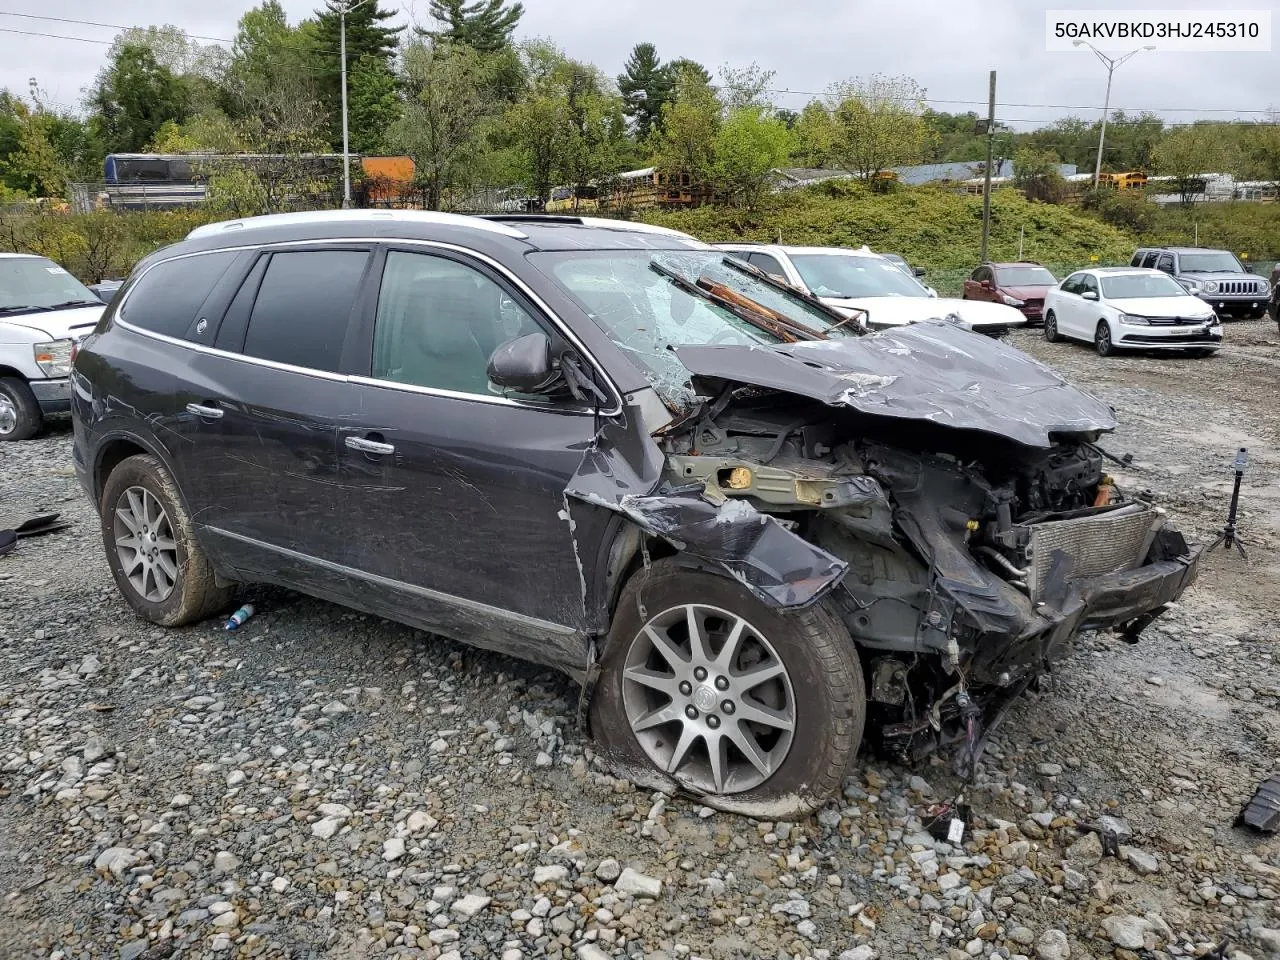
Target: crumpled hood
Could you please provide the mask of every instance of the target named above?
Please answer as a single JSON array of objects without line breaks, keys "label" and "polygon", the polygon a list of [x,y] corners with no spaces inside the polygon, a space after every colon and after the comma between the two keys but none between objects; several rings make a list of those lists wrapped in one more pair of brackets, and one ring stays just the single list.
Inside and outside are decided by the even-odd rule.
[{"label": "crumpled hood", "polygon": [[1036,447],[1052,446],[1052,434],[1112,431],[1117,426],[1110,407],[1069,384],[1052,369],[1014,347],[942,321],[927,321],[855,338],[770,345],[683,346],[675,348],[679,360],[693,374],[700,393],[715,393],[726,383],[747,384],[788,392],[872,415],[933,422],[948,427],[982,431]]},{"label": "crumpled hood", "polygon": [[900,326],[921,321],[942,319],[950,315],[957,316],[965,327],[974,328],[1020,326],[1025,325],[1026,319],[1019,311],[1003,304],[953,298],[921,297],[876,297],[842,298],[821,297],[822,302],[839,310],[866,310],[868,322],[875,327]]}]

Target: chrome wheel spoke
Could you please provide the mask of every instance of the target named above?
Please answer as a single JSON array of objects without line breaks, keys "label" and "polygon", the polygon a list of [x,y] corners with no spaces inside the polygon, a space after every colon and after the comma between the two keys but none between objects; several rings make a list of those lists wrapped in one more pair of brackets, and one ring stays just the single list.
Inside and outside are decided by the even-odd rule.
[{"label": "chrome wheel spoke", "polygon": [[177,567],[172,556],[166,552],[162,551],[157,554],[156,561],[156,565],[165,576],[171,585],[177,578],[178,573]]},{"label": "chrome wheel spoke", "polygon": [[161,551],[171,552],[176,554],[177,546],[176,541],[170,536],[157,537],[156,543],[156,547]]},{"label": "chrome wheel spoke", "polygon": [[141,535],[141,523],[138,521],[130,508],[124,508],[117,506],[115,513],[117,519],[135,538]]},{"label": "chrome wheel spoke", "polygon": [[139,567],[145,565],[145,560],[141,552],[135,552],[132,558],[126,560],[122,555],[121,559],[123,572],[127,575],[131,575]]},{"label": "chrome wheel spoke", "polygon": [[624,673],[626,678],[649,688],[674,697],[678,689],[678,678],[674,675],[659,673],[643,666],[627,667]]},{"label": "chrome wheel spoke", "polygon": [[632,729],[638,732],[646,730],[682,719],[682,712],[676,704],[672,703],[660,708],[632,721]]},{"label": "chrome wheel spoke", "polygon": [[644,629],[646,634],[656,650],[667,662],[670,667],[674,670],[689,663],[689,659],[671,641],[663,632],[656,630],[651,625],[646,625]]},{"label": "chrome wheel spoke", "polygon": [[666,773],[675,773],[685,759],[694,742],[701,736],[693,724],[685,723],[682,728],[680,737],[666,766]]},{"label": "chrome wheel spoke", "polygon": [[780,711],[745,697],[739,704],[737,714],[739,721],[748,721],[779,730],[790,732],[794,730],[794,721],[790,711]]},{"label": "chrome wheel spoke", "polygon": [[728,769],[727,740],[723,734],[714,734],[705,738],[709,756],[712,781],[716,793],[724,793]]},{"label": "chrome wheel spoke", "polygon": [[741,721],[737,721],[729,725],[727,736],[761,775],[766,777],[770,775],[773,771],[767,757],[761,751],[753,735],[743,727]]},{"label": "chrome wheel spoke", "polygon": [[172,594],[180,578],[176,537],[163,504],[152,492],[140,486],[126,488],[117,501],[114,510],[114,544],[124,578],[138,595],[151,602],[163,602]]},{"label": "chrome wheel spoke", "polygon": [[711,663],[713,659],[709,645],[709,640],[704,630],[697,608],[693,605],[688,605],[686,609],[686,622],[689,635],[690,648],[693,662],[707,664]]},{"label": "chrome wheel spoke", "polygon": [[757,665],[738,673],[732,674],[731,678],[737,690],[745,693],[759,686],[769,680],[786,675],[786,671],[780,662],[774,661],[773,662]]},{"label": "chrome wheel spoke", "polygon": [[724,642],[719,654],[715,659],[714,663],[715,669],[725,674],[731,674],[733,664],[738,652],[747,623],[739,617],[734,623]]}]

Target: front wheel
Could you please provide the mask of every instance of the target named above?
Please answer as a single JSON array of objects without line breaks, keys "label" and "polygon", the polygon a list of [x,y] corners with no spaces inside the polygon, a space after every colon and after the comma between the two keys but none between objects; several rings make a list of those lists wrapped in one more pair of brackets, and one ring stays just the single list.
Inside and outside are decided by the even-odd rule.
[{"label": "front wheel", "polygon": [[1044,320],[1044,336],[1046,340],[1051,343],[1058,343],[1062,338],[1058,332],[1056,314],[1051,310],[1046,313]]},{"label": "front wheel", "polygon": [[17,378],[0,378],[0,442],[25,440],[34,436],[40,431],[43,421],[42,414],[35,396],[26,382]]},{"label": "front wheel", "polygon": [[855,646],[842,622],[823,605],[783,614],[763,603],[730,578],[687,568],[669,558],[637,573],[623,589],[610,631],[591,708],[592,729],[617,771],[652,786],[681,789],[720,810],[771,818],[809,815],[839,790],[861,741],[866,709],[863,675]]},{"label": "front wheel", "polygon": [[173,479],[157,457],[137,454],[124,460],[113,469],[106,482],[101,500],[101,530],[109,567],[122,596],[140,617],[163,626],[181,626],[204,619],[230,602],[232,590],[216,587],[213,568],[196,538],[192,524]]},{"label": "front wheel", "polygon": [[1111,357],[1115,352],[1115,348],[1112,340],[1111,333],[1108,323],[1104,320],[1098,322],[1095,334],[1094,343],[1097,354],[1101,357]]}]

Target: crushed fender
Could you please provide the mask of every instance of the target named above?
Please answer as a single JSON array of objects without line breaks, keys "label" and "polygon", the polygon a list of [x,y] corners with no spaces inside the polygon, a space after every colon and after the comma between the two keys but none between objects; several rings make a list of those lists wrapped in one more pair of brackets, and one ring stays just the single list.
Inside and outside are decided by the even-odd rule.
[{"label": "crushed fender", "polygon": [[[608,423],[603,426],[564,493],[571,520],[576,509],[591,508],[622,514],[649,534],[664,539],[685,555],[719,567],[772,607],[802,607],[814,602],[839,582],[848,564],[799,536],[777,519],[740,500],[715,500],[701,483],[676,486],[662,480],[663,454],[647,435],[638,445],[620,424]],[[635,407],[628,407],[625,416],[639,416]]]}]

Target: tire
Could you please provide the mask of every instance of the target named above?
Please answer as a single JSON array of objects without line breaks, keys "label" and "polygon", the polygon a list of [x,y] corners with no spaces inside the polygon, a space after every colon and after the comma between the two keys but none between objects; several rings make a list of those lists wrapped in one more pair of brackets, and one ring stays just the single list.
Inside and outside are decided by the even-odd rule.
[{"label": "tire", "polygon": [[1199,348],[1188,351],[1188,355],[1193,358],[1209,358],[1214,356],[1218,353],[1217,349],[1209,348]]},{"label": "tire", "polygon": [[[680,790],[719,810],[775,819],[810,815],[840,790],[861,742],[867,707],[863,675],[855,645],[840,619],[822,604],[784,615],[756,598],[734,580],[664,559],[637,573],[624,587],[611,625],[590,710],[591,730],[618,774],[658,789]],[[692,607],[706,634],[719,637],[711,652],[724,653],[726,628],[737,618],[744,622],[734,668],[699,676],[693,663],[683,665],[683,675],[661,661],[646,625],[675,642],[688,641],[688,610]],[[753,742],[764,765],[752,764],[737,745],[725,747],[721,789],[717,791],[709,743]],[[745,715],[754,705],[772,706],[772,717],[791,716],[792,730],[746,722]],[[744,669],[750,665],[782,666],[782,675],[752,686],[741,682]],[[687,731],[692,743],[672,774],[666,770]],[[670,718],[637,733],[631,723],[660,717],[670,710]],[[649,684],[661,681],[672,693],[659,692]],[[735,678],[739,686],[726,689],[719,682]],[[628,679],[641,670],[650,683]],[[679,688],[680,675],[690,678],[687,689]],[[697,712],[697,723],[687,721],[688,710]]]},{"label": "tire", "polygon": [[1109,326],[1105,320],[1100,320],[1095,331],[1094,343],[1096,351],[1100,357],[1108,357],[1113,356],[1115,352],[1115,348],[1111,338],[1111,334]]},{"label": "tire", "polygon": [[13,378],[0,378],[0,442],[25,440],[35,436],[40,430],[43,424],[43,417],[38,403],[28,384],[23,379]]},{"label": "tire", "polygon": [[[230,603],[233,589],[216,587],[213,568],[195,536],[194,529],[175,482],[163,464],[154,456],[143,454],[130,457],[118,464],[106,480],[101,502],[101,531],[108,564],[121,595],[141,618],[168,628],[199,622]],[[127,541],[141,539],[143,550],[139,551]],[[155,553],[155,558],[138,559],[138,553]],[[162,589],[165,578],[170,581],[167,593]],[[130,530],[146,524],[135,536]],[[163,510],[163,518],[155,512],[154,506]],[[140,586],[130,575],[141,579]]]},{"label": "tire", "polygon": [[1056,316],[1052,310],[1045,313],[1043,324],[1044,336],[1047,342],[1054,343],[1060,342],[1062,338],[1058,332],[1057,325]]}]

